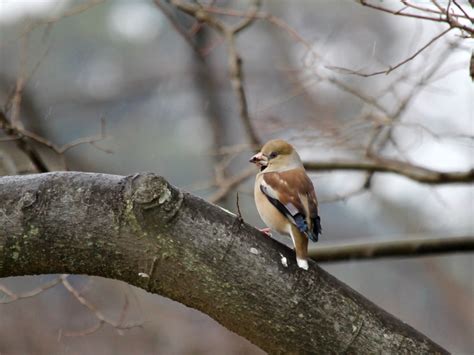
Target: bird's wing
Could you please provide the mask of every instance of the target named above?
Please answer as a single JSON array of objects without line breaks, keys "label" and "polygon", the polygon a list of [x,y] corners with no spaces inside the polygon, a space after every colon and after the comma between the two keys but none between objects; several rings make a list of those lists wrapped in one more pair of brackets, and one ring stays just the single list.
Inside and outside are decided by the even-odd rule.
[{"label": "bird's wing", "polygon": [[321,230],[320,218],[318,214],[318,204],[313,184],[302,167],[281,172],[272,172],[264,173],[260,189],[272,205],[276,207],[280,213],[281,213],[304,234],[313,241],[317,241]]}]

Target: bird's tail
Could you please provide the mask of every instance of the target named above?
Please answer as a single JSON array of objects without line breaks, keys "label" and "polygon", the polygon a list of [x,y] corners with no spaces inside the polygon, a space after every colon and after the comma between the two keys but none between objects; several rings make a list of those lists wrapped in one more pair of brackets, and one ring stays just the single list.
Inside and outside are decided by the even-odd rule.
[{"label": "bird's tail", "polygon": [[322,230],[319,216],[312,218],[312,229],[309,229],[306,220],[305,216],[299,213],[292,217],[293,218],[297,227],[299,231],[305,235],[310,240],[314,242],[317,242],[319,238],[319,235],[321,235]]},{"label": "bird's tail", "polygon": [[309,239],[314,242],[317,242],[319,238],[319,234],[320,236],[322,232],[321,221],[320,223],[320,218],[321,217],[317,216],[312,219],[313,224],[312,229],[308,234],[307,233]]}]

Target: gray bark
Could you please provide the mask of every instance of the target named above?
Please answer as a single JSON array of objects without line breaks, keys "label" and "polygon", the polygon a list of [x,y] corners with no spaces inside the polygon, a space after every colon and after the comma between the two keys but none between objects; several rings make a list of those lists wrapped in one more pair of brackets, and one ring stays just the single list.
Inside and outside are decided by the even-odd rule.
[{"label": "gray bark", "polygon": [[[190,194],[180,191],[158,176],[150,174],[140,174],[128,177],[70,172],[0,178],[0,277],[58,273],[87,274],[117,279],[172,299],[206,313],[226,327],[248,339],[269,353],[366,354],[370,353],[443,354],[448,352],[417,331],[382,310],[310,261],[310,271],[298,270],[293,251],[268,238],[233,215]],[[281,263],[282,256],[288,259],[288,268]]]}]

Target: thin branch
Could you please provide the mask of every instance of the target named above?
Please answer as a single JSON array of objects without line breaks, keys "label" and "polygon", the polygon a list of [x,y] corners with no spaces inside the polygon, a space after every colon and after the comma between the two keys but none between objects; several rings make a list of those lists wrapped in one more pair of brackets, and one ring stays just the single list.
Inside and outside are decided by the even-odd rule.
[{"label": "thin branch", "polygon": [[0,294],[2,293],[6,294],[9,298],[8,300],[4,301],[0,299],[0,304],[6,304],[23,299],[30,298],[35,296],[61,283],[61,278],[56,278],[52,280],[41,285],[41,286],[27,292],[21,293],[22,294],[17,294],[12,291],[0,283]]},{"label": "thin branch", "polygon": [[28,51],[29,36],[23,36],[21,42],[20,47],[20,54],[19,67],[14,94],[12,100],[12,106],[11,125],[14,127],[20,127],[20,120],[21,102],[23,94],[23,90],[25,85],[25,79],[27,67]]},{"label": "thin branch", "polygon": [[20,38],[29,34],[37,28],[43,25],[50,26],[63,19],[77,15],[82,13],[96,6],[105,2],[107,0],[92,0],[92,1],[77,5],[77,6],[72,8],[57,16],[53,16],[47,19],[40,20],[29,25],[28,25],[20,35]]},{"label": "thin branch", "polygon": [[221,182],[221,184],[218,190],[208,198],[208,202],[209,201],[213,203],[217,203],[227,196],[231,191],[253,175],[255,174],[255,169],[256,168],[252,167],[235,176],[230,177]]},{"label": "thin branch", "polygon": [[225,33],[227,29],[226,25],[215,17],[209,15],[208,11],[202,6],[189,3],[183,2],[179,0],[172,0],[171,3],[183,12],[195,18],[199,21],[207,24],[221,33]]},{"label": "thin branch", "polygon": [[[417,97],[428,82],[439,70],[453,52],[453,48],[456,48],[457,44],[449,44],[442,52],[436,61],[432,64],[430,69],[416,81],[411,90],[406,93],[404,97],[400,99],[398,104],[393,112],[386,117],[390,120],[390,125],[382,124],[377,125],[371,135],[370,140],[365,152],[367,157],[377,159],[377,151],[381,152],[390,140],[394,141],[392,138],[395,123],[400,122],[409,106]],[[372,171],[369,176],[369,182],[372,177],[373,173]]]},{"label": "thin branch", "polygon": [[343,194],[336,194],[333,198],[318,199],[320,204],[324,203],[328,203],[341,202],[339,201],[345,202],[349,199],[353,197],[361,195],[369,191],[368,187],[367,179],[366,179],[363,184],[359,187],[353,190]]},{"label": "thin branch", "polygon": [[245,222],[244,221],[241,211],[240,207],[240,203],[239,192],[237,192],[236,195],[236,209],[238,218],[241,223]]},{"label": "thin branch", "polygon": [[[93,331],[97,330],[101,327],[101,323],[105,323],[117,329],[122,329],[124,330],[142,326],[144,322],[135,322],[127,324],[123,324],[123,315],[121,315],[118,322],[113,321],[108,318],[100,311],[89,301],[76,290],[69,281],[68,276],[70,275],[64,274],[60,276],[61,282],[67,291],[69,291],[77,300],[80,303],[90,310],[95,316],[99,321],[100,325],[92,327]],[[128,306],[129,305],[124,306],[125,311]],[[83,335],[80,332],[79,335]],[[128,303],[128,299],[126,303]],[[91,331],[90,329],[87,331]]]},{"label": "thin branch", "polygon": [[236,35],[252,24],[261,5],[261,0],[255,0],[251,6],[251,9],[243,14],[244,19],[240,22],[233,26],[229,26],[208,13],[208,7],[201,6],[175,0],[171,2],[180,10],[197,19],[196,20],[207,24],[224,36],[228,46],[228,67],[231,83],[239,104],[239,115],[242,121],[249,143],[256,146],[262,144],[252,125],[248,107],[247,98],[244,87],[244,76],[242,66],[242,60],[235,43]]},{"label": "thin branch", "polygon": [[[408,13],[401,10],[394,10],[389,8],[382,5],[375,4],[371,3],[366,0],[355,0],[362,5],[376,10],[395,15],[412,18],[426,20],[434,22],[446,23],[452,28],[456,28],[467,33],[469,37],[474,36],[474,28],[464,25],[460,22],[459,22],[458,18],[463,18],[463,15],[455,15],[448,13],[448,9],[452,1],[448,2],[448,7],[445,9],[435,1],[431,2],[436,5],[439,11],[435,11],[431,10],[418,8],[414,6],[410,6],[416,10],[420,10],[421,14],[415,13]],[[431,16],[429,15],[434,13],[438,16]],[[405,5],[407,3],[402,1]],[[471,18],[468,16],[469,20]]]},{"label": "thin branch", "polygon": [[2,137],[1,139],[0,137],[0,142],[8,142],[15,141],[21,139],[18,137]]},{"label": "thin branch", "polygon": [[429,47],[435,42],[439,39],[446,35],[447,33],[453,29],[450,27],[435,36],[423,46],[410,56],[393,66],[391,66],[387,69],[374,72],[370,73],[364,73],[341,67],[333,66],[327,66],[328,69],[336,70],[342,73],[351,74],[363,77],[369,77],[381,75],[383,74],[388,75],[393,71],[399,68],[412,60]]},{"label": "thin branch", "polygon": [[[373,4],[366,0],[356,0],[362,5],[383,12],[395,15],[443,23],[448,25],[449,27],[434,37],[410,56],[397,64],[387,69],[369,73],[365,73],[346,68],[334,66],[328,66],[329,69],[338,70],[339,72],[356,75],[364,77],[370,77],[384,74],[388,74],[402,66],[415,58],[439,39],[443,37],[449,32],[454,29],[459,29],[463,34],[463,30],[466,33],[465,38],[474,38],[474,27],[467,26],[461,23],[458,19],[468,19],[474,24],[473,20],[462,7],[455,1],[449,1],[446,8],[442,7],[437,1],[433,0],[432,2],[438,10],[412,4],[406,0],[400,0],[404,7],[399,10],[395,10],[380,4]],[[461,10],[462,14],[455,13],[451,6],[452,2]],[[404,11],[409,8],[420,13],[409,13]]]},{"label": "thin branch", "polygon": [[362,260],[370,260],[379,258],[408,257],[415,257],[444,254],[463,253],[470,253],[474,251],[474,237],[470,236],[464,236],[462,237],[430,238],[401,240],[386,242],[377,242],[348,245],[321,247],[314,248],[309,250],[309,256],[319,262],[333,262]]},{"label": "thin branch", "polygon": [[244,80],[242,66],[242,60],[236,48],[234,35],[230,33],[227,36],[229,63],[229,70],[231,79],[231,83],[238,99],[239,107],[239,114],[242,120],[248,139],[250,145],[257,146],[261,144],[261,142],[252,125],[248,109],[248,104],[243,82]]},{"label": "thin branch", "polygon": [[47,166],[45,162],[35,147],[31,143],[29,139],[18,133],[18,129],[13,127],[3,111],[4,110],[0,110],[0,130],[3,130],[7,136],[14,138],[19,138],[16,142],[18,148],[25,154],[26,154],[33,165],[38,172],[49,172],[49,168]]},{"label": "thin branch", "polygon": [[296,30],[281,18],[275,16],[271,14],[262,11],[258,11],[253,13],[246,12],[234,9],[217,7],[209,5],[210,6],[201,6],[202,11],[207,13],[227,16],[234,17],[240,17],[247,18],[251,16],[254,19],[266,21],[275,26],[279,28],[285,32],[296,41],[305,47],[307,52],[305,57],[313,56],[313,59],[323,59],[315,50],[313,45],[308,41]]},{"label": "thin branch", "polygon": [[200,60],[203,60],[203,55],[201,51],[194,41],[191,35],[185,30],[183,28],[175,17],[170,9],[159,0],[154,0],[155,5],[158,7],[163,14],[169,21],[173,27],[189,45],[197,55]]},{"label": "thin branch", "polygon": [[[32,132],[22,129],[17,130],[17,134],[27,137],[44,146],[49,148],[59,155],[63,155],[65,153],[69,150],[80,145],[87,144],[92,144],[105,139],[106,137],[105,128],[106,130],[106,125],[105,118],[101,116],[101,125],[100,132],[98,135],[86,137],[81,137],[76,139],[69,143],[64,144],[63,146],[59,146],[41,136],[37,135],[36,133]],[[102,147],[102,150],[108,153],[112,152],[108,150],[104,150]]]},{"label": "thin branch", "polygon": [[59,339],[63,335],[69,337],[77,337],[89,335],[94,333],[101,329],[104,324],[104,322],[102,321],[98,321],[98,322],[90,327],[77,331],[65,331],[61,329]]},{"label": "thin branch", "polygon": [[50,149],[60,156],[64,155],[64,153],[73,148],[83,144],[90,144],[99,149],[108,153],[111,153],[111,151],[98,147],[96,143],[106,138],[105,135],[105,119],[101,117],[101,133],[95,136],[79,138],[62,146],[57,145],[43,137],[33,132],[28,131],[18,126],[14,127],[3,111],[0,109],[0,130],[3,130],[8,137],[1,139],[4,140],[8,139],[16,141],[18,148],[26,154],[38,172],[48,172],[50,171],[45,162],[31,141],[33,141]]},{"label": "thin branch", "polygon": [[473,49],[470,60],[469,73],[472,80],[473,82],[474,80],[474,51]]},{"label": "thin branch", "polygon": [[459,10],[464,14],[465,18],[468,18],[474,25],[474,18],[468,15],[468,14],[464,9],[456,0],[452,0],[452,1]]}]

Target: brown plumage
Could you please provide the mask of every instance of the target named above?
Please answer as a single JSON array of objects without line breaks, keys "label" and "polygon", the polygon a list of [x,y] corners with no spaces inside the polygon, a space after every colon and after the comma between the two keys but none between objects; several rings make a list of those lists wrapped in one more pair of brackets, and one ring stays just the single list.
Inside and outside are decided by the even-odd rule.
[{"label": "brown plumage", "polygon": [[282,140],[272,140],[265,144],[260,152],[250,160],[261,167],[261,171],[257,174],[254,192],[256,205],[260,215],[268,226],[279,233],[291,237],[296,251],[298,265],[302,268],[307,269],[307,252],[308,238],[316,242],[321,231],[317,200],[313,185],[305,170],[298,154],[290,144]]},{"label": "brown plumage", "polygon": [[292,203],[298,210],[304,210],[306,215],[314,217],[318,215],[318,204],[314,188],[312,183],[303,167],[281,172],[272,172],[264,173],[263,176],[264,181],[280,194],[280,200],[283,204]]}]

